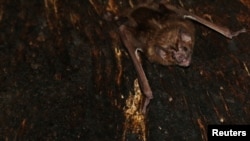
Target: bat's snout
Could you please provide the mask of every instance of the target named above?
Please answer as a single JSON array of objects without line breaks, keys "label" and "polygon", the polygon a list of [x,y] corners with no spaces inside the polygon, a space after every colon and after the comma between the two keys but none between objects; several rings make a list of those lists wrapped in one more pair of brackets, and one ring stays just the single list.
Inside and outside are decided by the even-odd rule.
[{"label": "bat's snout", "polygon": [[191,62],[191,59],[187,58],[189,59],[184,59],[180,62],[178,64],[179,66],[186,67],[190,66]]},{"label": "bat's snout", "polygon": [[181,53],[176,53],[174,57],[176,61],[177,65],[185,67],[188,67],[191,63],[191,55],[189,55]]}]

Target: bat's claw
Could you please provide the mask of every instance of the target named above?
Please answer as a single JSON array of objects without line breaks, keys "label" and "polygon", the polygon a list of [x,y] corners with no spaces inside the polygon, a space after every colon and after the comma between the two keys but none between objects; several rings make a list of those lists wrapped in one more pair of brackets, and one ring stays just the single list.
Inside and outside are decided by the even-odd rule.
[{"label": "bat's claw", "polygon": [[140,60],[140,58],[138,52],[139,51],[143,52],[144,51],[140,48],[136,48],[135,53],[137,59]]},{"label": "bat's claw", "polygon": [[232,38],[239,35],[239,34],[247,32],[246,28],[244,28],[242,29],[232,33],[231,35],[231,39]]}]

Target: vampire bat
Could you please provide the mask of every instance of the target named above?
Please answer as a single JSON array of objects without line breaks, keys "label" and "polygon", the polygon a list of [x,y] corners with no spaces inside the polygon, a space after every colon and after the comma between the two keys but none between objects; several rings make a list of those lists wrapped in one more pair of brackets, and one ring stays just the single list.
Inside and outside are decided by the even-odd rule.
[{"label": "vampire bat", "polygon": [[129,21],[119,27],[120,33],[121,38],[124,44],[127,49],[136,69],[138,76],[139,83],[142,91],[145,95],[145,99],[144,104],[142,108],[142,113],[146,114],[146,108],[150,101],[153,97],[152,92],[142,66],[141,59],[138,52],[143,52],[150,62],[156,63],[167,66],[170,65],[176,65],[186,67],[190,65],[192,56],[195,39],[195,29],[193,23],[194,21],[199,23],[221,34],[230,39],[235,36],[247,30],[243,29],[235,32],[232,32],[227,28],[217,25],[193,14],[183,9],[175,7],[166,3],[162,2],[158,4],[154,3],[140,5],[130,10],[126,16]]}]

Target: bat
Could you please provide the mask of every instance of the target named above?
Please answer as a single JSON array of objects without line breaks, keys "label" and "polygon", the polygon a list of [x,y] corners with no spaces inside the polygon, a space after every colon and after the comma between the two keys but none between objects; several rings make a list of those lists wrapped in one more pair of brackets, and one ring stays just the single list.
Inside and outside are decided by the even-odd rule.
[{"label": "bat", "polygon": [[193,22],[197,22],[217,32],[230,39],[246,31],[244,28],[240,30],[235,32],[231,32],[228,28],[217,25],[181,8],[177,8],[172,5],[162,2],[158,4],[154,3],[142,4],[134,8],[127,13],[126,18],[128,19],[126,23],[119,26],[120,36],[124,44],[127,49],[137,72],[138,76],[139,83],[142,91],[146,97],[142,106],[141,112],[145,114],[147,110],[147,107],[153,97],[152,91],[147,78],[143,69],[140,54],[141,51],[147,57],[149,61],[153,63],[157,63],[166,66],[173,65],[177,65],[183,67],[187,67],[190,65],[195,41],[195,30]]}]

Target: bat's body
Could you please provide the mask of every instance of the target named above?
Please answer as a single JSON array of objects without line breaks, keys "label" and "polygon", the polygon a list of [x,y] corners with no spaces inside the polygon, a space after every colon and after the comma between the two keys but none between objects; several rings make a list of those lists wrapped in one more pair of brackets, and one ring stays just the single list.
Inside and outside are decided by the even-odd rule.
[{"label": "bat's body", "polygon": [[226,28],[217,26],[214,24],[196,16],[184,10],[180,10],[170,5],[162,4],[163,8],[156,4],[148,4],[151,6],[145,5],[139,6],[132,10],[127,16],[129,20],[128,23],[120,26],[120,34],[124,44],[128,50],[137,71],[140,84],[141,88],[143,92],[146,96],[145,103],[141,111],[144,113],[146,112],[146,108],[149,102],[153,97],[151,89],[149,85],[145,74],[142,67],[140,57],[138,51],[143,52],[151,62],[157,63],[163,65],[177,65],[186,67],[190,65],[192,56],[195,39],[195,30],[193,24],[190,20],[184,19],[187,18],[199,22],[204,25],[230,38],[237,35],[242,32],[246,30],[242,30],[232,33]]},{"label": "bat's body", "polygon": [[190,21],[182,19],[175,15],[164,15],[157,19],[153,18],[148,20],[147,22],[141,23],[136,27],[134,31],[130,30],[141,44],[141,46],[136,46],[136,48],[141,48],[141,51],[145,53],[149,61],[163,65],[172,65],[189,66],[191,59],[192,52],[194,43],[194,39],[195,31],[193,25]]}]

